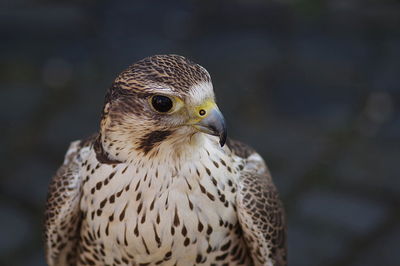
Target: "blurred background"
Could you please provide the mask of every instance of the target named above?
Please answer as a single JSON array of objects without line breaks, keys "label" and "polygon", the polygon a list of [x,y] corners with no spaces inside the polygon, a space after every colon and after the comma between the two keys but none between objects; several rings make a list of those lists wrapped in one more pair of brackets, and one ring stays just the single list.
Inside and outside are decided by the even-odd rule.
[{"label": "blurred background", "polygon": [[0,117],[1,121],[0,140],[1,171],[0,176],[0,265],[44,265],[41,235],[42,216],[48,182],[62,161],[70,141],[88,136],[97,130],[104,94],[118,73],[134,62],[149,55],[171,53],[181,54],[204,66],[211,74],[220,107],[227,118],[230,136],[244,141],[257,148],[269,165],[286,207],[289,224],[288,235],[290,265],[364,266],[373,265],[400,265],[400,169],[400,0],[328,0],[266,1],[259,0],[159,1],[52,1],[2,0],[0,11]]}]

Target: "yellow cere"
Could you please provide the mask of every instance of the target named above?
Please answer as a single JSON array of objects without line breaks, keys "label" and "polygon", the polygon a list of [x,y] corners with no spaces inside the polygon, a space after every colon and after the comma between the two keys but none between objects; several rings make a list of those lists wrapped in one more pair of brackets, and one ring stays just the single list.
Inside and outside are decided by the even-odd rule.
[{"label": "yellow cere", "polygon": [[[200,105],[194,107],[193,109],[193,113],[192,118],[190,122],[193,123],[193,124],[198,122],[207,117],[212,110],[217,108],[217,106],[214,100],[212,99],[207,99]],[[203,110],[205,111],[205,115],[201,114],[201,110]]]}]

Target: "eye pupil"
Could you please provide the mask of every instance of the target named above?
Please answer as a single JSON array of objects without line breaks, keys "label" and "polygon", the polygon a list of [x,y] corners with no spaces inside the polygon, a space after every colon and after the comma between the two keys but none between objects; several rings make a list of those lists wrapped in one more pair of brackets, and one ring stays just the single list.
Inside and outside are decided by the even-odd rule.
[{"label": "eye pupil", "polygon": [[168,112],[173,107],[173,103],[171,99],[165,96],[159,95],[157,95],[152,97],[152,104],[155,110],[162,113]]}]

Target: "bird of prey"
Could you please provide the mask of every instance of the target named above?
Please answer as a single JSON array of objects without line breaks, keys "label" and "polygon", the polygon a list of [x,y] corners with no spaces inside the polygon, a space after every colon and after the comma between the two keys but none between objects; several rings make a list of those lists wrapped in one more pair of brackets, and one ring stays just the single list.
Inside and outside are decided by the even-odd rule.
[{"label": "bird of prey", "polygon": [[209,73],[201,66],[181,56],[175,55],[155,55],[138,61],[120,74],[107,92],[101,118],[99,132],[88,139],[72,142],[66,154],[65,159],[50,184],[45,216],[45,240],[46,260],[49,265],[249,265],[286,265],[285,221],[283,207],[264,160],[253,149],[237,141],[228,139],[224,118],[217,106]]}]

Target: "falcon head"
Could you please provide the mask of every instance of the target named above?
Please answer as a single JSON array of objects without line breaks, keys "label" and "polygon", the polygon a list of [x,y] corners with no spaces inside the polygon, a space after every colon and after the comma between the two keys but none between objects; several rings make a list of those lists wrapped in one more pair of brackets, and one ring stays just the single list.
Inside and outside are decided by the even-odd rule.
[{"label": "falcon head", "polygon": [[157,154],[162,145],[173,145],[174,149],[178,149],[182,144],[197,145],[203,137],[207,135],[218,136],[221,147],[225,144],[227,133],[224,119],[215,102],[215,98],[209,73],[202,67],[181,56],[175,55],[155,55],[139,61],[132,65],[118,76],[106,96],[103,111],[100,132],[100,140],[103,150],[110,159],[124,161],[131,156],[138,153],[146,154]]}]

